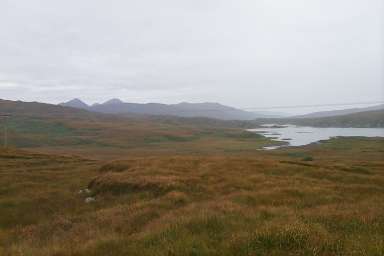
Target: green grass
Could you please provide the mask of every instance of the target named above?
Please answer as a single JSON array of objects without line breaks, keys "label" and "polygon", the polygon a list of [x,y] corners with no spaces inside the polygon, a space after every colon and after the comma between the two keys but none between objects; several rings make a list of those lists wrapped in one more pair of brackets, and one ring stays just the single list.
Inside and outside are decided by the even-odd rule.
[{"label": "green grass", "polygon": [[58,117],[52,116],[47,117],[42,114],[27,115],[27,110],[25,115],[21,114],[11,117],[8,121],[9,145],[21,148],[35,149],[41,152],[53,152],[82,155],[88,157],[100,156],[117,152],[121,154],[116,148],[123,152],[138,155],[145,155],[149,148],[153,153],[166,154],[177,152],[183,154],[235,153],[259,149],[264,146],[273,144],[272,142],[260,135],[237,128],[233,128],[231,123],[222,122],[204,123],[198,121],[183,121],[176,119],[169,122],[165,119],[154,120],[145,118],[135,119],[95,115],[90,118],[86,113],[80,113],[67,114],[63,117],[61,112]]},{"label": "green grass", "polygon": [[36,118],[20,117],[11,117],[7,122],[9,130],[16,133],[44,134],[47,134],[51,136],[57,136],[74,135],[76,134],[76,130],[67,126],[60,122],[51,122]]}]

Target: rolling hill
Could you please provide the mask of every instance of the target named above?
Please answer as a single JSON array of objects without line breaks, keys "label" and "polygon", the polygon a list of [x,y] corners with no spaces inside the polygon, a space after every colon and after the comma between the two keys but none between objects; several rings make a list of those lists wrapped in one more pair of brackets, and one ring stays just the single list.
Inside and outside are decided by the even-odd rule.
[{"label": "rolling hill", "polygon": [[293,121],[293,123],[301,125],[320,127],[348,127],[371,128],[375,128],[384,127],[384,110],[371,110],[373,111],[368,111],[349,114],[344,115],[327,117],[317,118],[313,118],[297,119]]},{"label": "rolling hill", "polygon": [[294,124],[302,126],[323,127],[334,127],[369,128],[384,128],[384,110],[373,110],[371,111],[367,111],[335,116],[314,118],[290,118],[268,119],[259,119],[252,122],[252,123],[260,125],[265,123],[288,124]]},{"label": "rolling hill", "polygon": [[[170,116],[153,116],[134,114],[125,114],[118,115],[93,112],[87,110],[41,103],[0,100],[0,114],[11,114],[7,121],[10,145],[22,148],[37,149],[42,152],[70,153],[95,157],[109,158],[111,154],[117,155],[123,152],[132,154],[145,155],[149,152],[153,154],[162,154],[168,152],[177,152],[181,154],[188,154],[202,152],[220,152],[229,151],[255,150],[272,142],[259,135],[243,131],[248,124],[244,121],[232,121],[204,118],[189,118]],[[4,120],[0,119],[0,127],[4,126]]]},{"label": "rolling hill", "polygon": [[330,117],[339,116],[357,113],[362,112],[372,111],[379,110],[384,110],[384,104],[380,105],[374,106],[371,107],[361,108],[356,108],[339,110],[327,111],[310,113],[308,114],[297,116],[294,117],[296,118],[313,118]]}]

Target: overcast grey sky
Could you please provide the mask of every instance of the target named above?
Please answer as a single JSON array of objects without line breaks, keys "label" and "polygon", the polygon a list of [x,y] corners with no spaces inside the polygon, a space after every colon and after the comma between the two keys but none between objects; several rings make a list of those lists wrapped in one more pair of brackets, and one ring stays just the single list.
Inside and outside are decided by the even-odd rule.
[{"label": "overcast grey sky", "polygon": [[371,101],[384,101],[384,0],[172,0],[0,0],[0,98],[57,103],[76,97],[82,98],[89,103],[100,102],[116,97],[128,102],[152,102],[175,103],[182,101],[198,102],[213,101],[239,107],[265,107],[269,106]]}]

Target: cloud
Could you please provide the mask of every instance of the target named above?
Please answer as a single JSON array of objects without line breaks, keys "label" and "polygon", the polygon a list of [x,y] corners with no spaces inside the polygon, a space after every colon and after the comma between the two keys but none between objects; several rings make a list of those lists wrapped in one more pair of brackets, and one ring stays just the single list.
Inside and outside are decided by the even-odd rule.
[{"label": "cloud", "polygon": [[0,89],[16,88],[20,85],[19,84],[9,81],[4,81],[0,80]]},{"label": "cloud", "polygon": [[242,107],[383,100],[384,69],[383,6],[382,0],[354,0],[274,1],[228,0],[194,1],[172,0],[159,1],[153,0],[128,1],[118,0],[105,1],[93,0],[21,0],[17,1],[5,0],[0,2],[0,81],[0,98],[38,100],[56,103],[74,97],[82,97],[94,102],[116,97],[129,101],[157,101],[174,103],[180,101],[219,101],[223,103]]}]

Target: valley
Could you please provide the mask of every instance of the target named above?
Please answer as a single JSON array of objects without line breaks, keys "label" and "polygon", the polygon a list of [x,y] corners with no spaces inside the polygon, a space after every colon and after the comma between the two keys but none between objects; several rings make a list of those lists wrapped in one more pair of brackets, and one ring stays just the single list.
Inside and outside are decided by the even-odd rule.
[{"label": "valley", "polygon": [[259,149],[277,143],[259,134],[246,131],[253,123],[242,121],[231,121],[200,118],[184,118],[168,116],[125,116],[105,114],[47,104],[0,101],[1,110],[12,115],[8,119],[9,147],[0,149],[0,256],[27,255],[34,256],[69,255],[257,255],[382,255],[384,251],[384,203],[384,138],[349,137],[330,139],[319,144],[265,151]]}]

